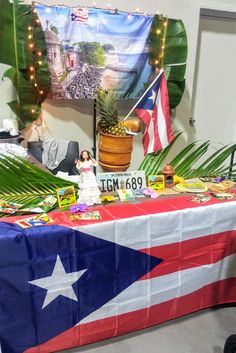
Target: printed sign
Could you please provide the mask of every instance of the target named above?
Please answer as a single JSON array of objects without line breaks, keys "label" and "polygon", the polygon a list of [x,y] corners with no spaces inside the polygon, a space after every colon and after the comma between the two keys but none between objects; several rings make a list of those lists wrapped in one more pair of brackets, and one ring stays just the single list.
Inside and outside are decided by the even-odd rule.
[{"label": "printed sign", "polygon": [[59,205],[59,208],[62,208],[67,207],[71,205],[76,204],[77,201],[76,198],[74,186],[71,186],[62,188],[56,190],[57,194],[58,201]]},{"label": "printed sign", "polygon": [[97,182],[102,193],[112,192],[116,192],[119,189],[130,189],[134,190],[138,189],[142,189],[146,187],[146,183],[145,172],[143,171],[130,171],[132,172],[104,173],[98,173],[96,177],[97,181]]},{"label": "printed sign", "polygon": [[159,191],[164,191],[165,189],[164,176],[162,175],[149,175],[148,178],[148,187],[152,187],[154,190]]}]

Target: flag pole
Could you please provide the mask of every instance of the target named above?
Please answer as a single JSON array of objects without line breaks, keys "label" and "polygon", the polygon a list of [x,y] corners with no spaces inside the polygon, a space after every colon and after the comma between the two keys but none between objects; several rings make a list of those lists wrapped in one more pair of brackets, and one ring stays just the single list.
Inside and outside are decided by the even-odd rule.
[{"label": "flag pole", "polygon": [[145,95],[147,91],[151,88],[160,76],[164,71],[162,68],[159,73],[151,84],[145,91],[142,96],[141,96],[137,102],[134,106],[126,116],[123,121],[125,121],[131,114],[142,99]]}]

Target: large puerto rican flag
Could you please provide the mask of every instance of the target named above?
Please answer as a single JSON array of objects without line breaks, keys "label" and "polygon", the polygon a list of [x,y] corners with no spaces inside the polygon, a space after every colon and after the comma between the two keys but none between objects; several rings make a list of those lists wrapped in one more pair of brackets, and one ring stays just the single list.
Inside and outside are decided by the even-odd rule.
[{"label": "large puerto rican flag", "polygon": [[103,220],[84,225],[80,222],[71,222],[65,213],[52,213],[56,225],[41,226],[23,230],[11,220],[0,224],[0,340],[2,352],[25,352],[29,353],[57,351],[93,342],[122,334],[181,316],[188,313],[220,303],[236,301],[236,201],[217,203],[212,200],[208,206],[196,205],[187,196],[176,199],[158,200],[136,204],[118,205],[98,208]]},{"label": "large puerto rican flag", "polygon": [[144,155],[162,150],[170,144],[174,139],[174,135],[172,130],[170,116],[169,99],[166,78],[163,70],[161,70],[159,74],[148,88],[140,99],[135,106],[135,111],[139,117],[145,124],[145,129],[142,140],[144,149]]}]

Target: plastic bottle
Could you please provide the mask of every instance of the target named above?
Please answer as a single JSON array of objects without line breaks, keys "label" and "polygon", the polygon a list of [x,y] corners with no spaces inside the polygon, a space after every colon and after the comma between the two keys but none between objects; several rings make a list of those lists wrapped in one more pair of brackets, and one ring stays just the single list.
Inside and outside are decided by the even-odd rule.
[{"label": "plastic bottle", "polygon": [[163,168],[162,172],[164,176],[164,183],[166,188],[170,188],[174,187],[174,175],[175,171],[174,170],[170,164],[165,164],[167,165]]}]

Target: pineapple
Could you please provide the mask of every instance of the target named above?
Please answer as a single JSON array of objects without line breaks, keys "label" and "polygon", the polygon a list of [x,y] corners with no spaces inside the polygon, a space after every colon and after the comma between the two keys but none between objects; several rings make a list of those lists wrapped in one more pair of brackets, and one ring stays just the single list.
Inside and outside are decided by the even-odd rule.
[{"label": "pineapple", "polygon": [[100,120],[98,124],[98,129],[107,134],[119,136],[123,136],[127,135],[124,127],[122,123],[120,122],[119,121],[118,116],[119,112],[118,110],[116,96],[113,90],[105,90],[99,89],[97,98],[99,106]]}]

